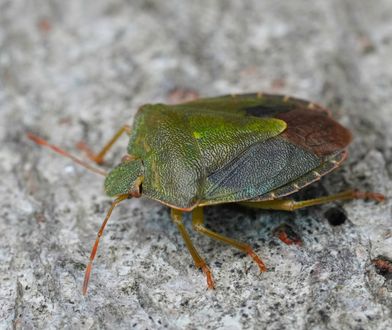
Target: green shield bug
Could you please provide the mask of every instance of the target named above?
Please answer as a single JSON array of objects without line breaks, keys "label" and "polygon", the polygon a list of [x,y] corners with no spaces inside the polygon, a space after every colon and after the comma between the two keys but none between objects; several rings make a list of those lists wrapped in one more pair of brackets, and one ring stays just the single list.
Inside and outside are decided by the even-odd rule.
[{"label": "green shield bug", "polygon": [[89,158],[98,164],[102,163],[107,152],[123,133],[130,135],[127,154],[118,165],[107,174],[33,134],[28,137],[40,145],[48,147],[99,174],[105,175],[105,193],[115,198],[99,230],[86,270],[82,293],[86,294],[93,261],[95,257],[101,235],[114,208],[125,199],[144,196],[171,207],[171,216],[181,234],[197,268],[201,268],[206,277],[208,288],[214,288],[212,273],[194,246],[182,221],[182,212],[192,212],[193,228],[198,232],[228,244],[249,255],[263,272],[268,269],[249,245],[219,234],[204,227],[203,207],[214,204],[237,203],[250,207],[288,211],[338,200],[361,199],[384,200],[384,196],[376,193],[351,190],[323,197],[300,201],[295,201],[287,197],[340,166],[347,156],[347,149],[352,137],[348,130],[332,119],[330,112],[316,104],[286,96],[257,93],[253,94],[232,95],[201,99],[176,105],[146,104],[138,110],[132,127],[123,126],[98,154],[94,154],[84,145],[78,146],[86,151]]}]

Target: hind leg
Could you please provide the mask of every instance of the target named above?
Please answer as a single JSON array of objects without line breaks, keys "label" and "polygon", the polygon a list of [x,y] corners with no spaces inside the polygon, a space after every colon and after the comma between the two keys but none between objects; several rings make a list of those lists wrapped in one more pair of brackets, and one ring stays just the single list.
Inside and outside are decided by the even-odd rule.
[{"label": "hind leg", "polygon": [[254,208],[277,210],[293,211],[298,209],[316,205],[337,201],[358,199],[373,200],[379,202],[384,201],[385,197],[381,194],[372,192],[364,192],[353,190],[349,190],[344,192],[312,199],[300,201],[296,201],[292,199],[279,199],[266,201],[252,202],[241,202],[238,204]]}]

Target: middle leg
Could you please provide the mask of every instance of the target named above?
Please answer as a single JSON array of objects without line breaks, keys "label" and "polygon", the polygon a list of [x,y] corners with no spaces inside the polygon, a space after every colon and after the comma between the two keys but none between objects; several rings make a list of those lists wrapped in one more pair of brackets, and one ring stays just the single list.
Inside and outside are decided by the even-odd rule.
[{"label": "middle leg", "polygon": [[196,207],[192,212],[192,220],[193,228],[198,232],[202,234],[223,242],[230,245],[239,250],[249,255],[258,266],[262,273],[268,270],[263,262],[253,250],[250,245],[246,244],[225,236],[217,233],[209,229],[204,226],[204,222],[203,207]]}]

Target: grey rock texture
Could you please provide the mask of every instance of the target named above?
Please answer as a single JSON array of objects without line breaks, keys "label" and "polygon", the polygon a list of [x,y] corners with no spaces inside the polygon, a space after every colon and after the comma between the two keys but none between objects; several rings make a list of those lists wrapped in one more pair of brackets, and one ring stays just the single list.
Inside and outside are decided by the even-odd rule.
[{"label": "grey rock texture", "polygon": [[[248,329],[392,329],[392,278],[388,272],[377,271],[372,261],[379,256],[392,259],[391,177],[392,173],[392,4],[391,0],[239,1],[183,1],[179,0],[115,1],[46,1],[0,0],[0,328],[135,329],[175,328]],[[27,131],[33,131],[70,150],[75,150],[74,144],[83,139],[97,149],[124,123],[131,123],[138,106],[148,102],[166,102],[181,99],[183,92],[208,96],[238,92],[261,91],[293,95],[318,102],[330,108],[338,120],[352,130],[355,138],[350,148],[350,157],[343,167],[298,196],[319,196],[352,187],[384,193],[390,200],[384,203],[357,201],[311,208],[293,213],[258,211],[231,206],[210,207],[207,211],[207,222],[210,228],[252,244],[270,269],[261,275],[248,258],[226,246],[193,233],[194,242],[213,270],[217,286],[216,291],[207,291],[203,274],[194,269],[191,258],[165,207],[155,202],[143,199],[126,202],[115,211],[103,238],[93,270],[88,297],[82,297],[81,288],[85,268],[93,240],[111,200],[102,193],[102,179],[76,166],[69,161],[34,145],[24,137]],[[303,246],[285,245],[274,235],[274,227],[289,223],[302,238]],[[110,155],[106,168],[113,166],[125,152],[125,138]],[[348,217],[341,225],[331,225],[342,212]]]}]

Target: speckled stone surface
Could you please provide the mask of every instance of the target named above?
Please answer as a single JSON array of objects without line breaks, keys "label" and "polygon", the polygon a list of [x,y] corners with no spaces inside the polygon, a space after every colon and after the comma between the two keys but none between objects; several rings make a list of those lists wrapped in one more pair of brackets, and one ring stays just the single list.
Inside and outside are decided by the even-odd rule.
[{"label": "speckled stone surface", "polygon": [[[391,177],[392,173],[392,24],[392,2],[388,0],[276,1],[184,1],[178,0],[158,1],[44,1],[0,0],[0,328],[107,329],[205,328],[216,329],[392,329],[392,277],[388,270],[375,269],[374,262],[379,256],[392,259]],[[143,103],[176,101],[190,95],[210,95],[257,91],[294,95],[328,106],[338,120],[352,130],[355,138],[350,148],[350,158],[341,169],[301,193],[299,197],[320,196],[352,187],[384,193],[390,200],[378,205],[372,202],[357,201],[311,208],[293,213],[258,211],[232,206],[210,207],[206,212],[207,224],[217,231],[250,243],[267,264],[269,271],[261,275],[248,258],[229,247],[192,233],[193,240],[213,270],[217,286],[216,290],[208,292],[203,274],[194,269],[191,258],[165,207],[155,202],[143,199],[128,201],[115,211],[105,233],[94,267],[88,297],[82,297],[81,289],[85,267],[95,235],[111,200],[102,193],[102,179],[35,145],[25,138],[26,131],[33,131],[70,150],[82,139],[98,149],[123,123],[130,123],[138,107]],[[303,246],[283,244],[273,232],[281,224],[289,224],[303,240]],[[125,152],[125,138],[110,155],[106,168],[113,166]]]}]

